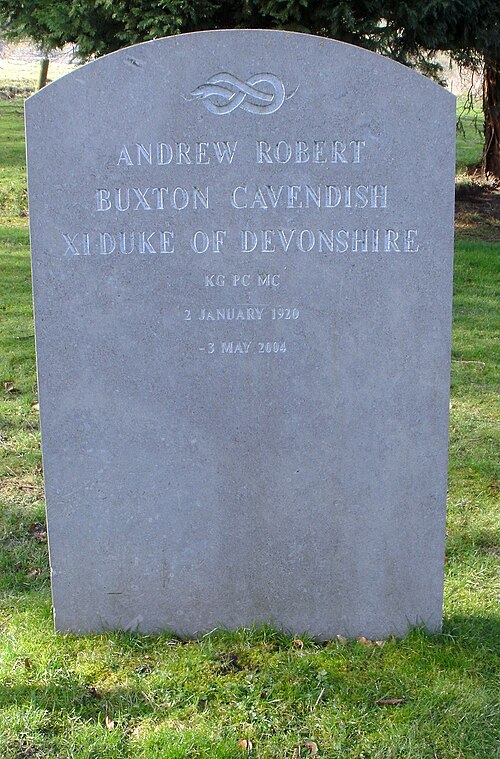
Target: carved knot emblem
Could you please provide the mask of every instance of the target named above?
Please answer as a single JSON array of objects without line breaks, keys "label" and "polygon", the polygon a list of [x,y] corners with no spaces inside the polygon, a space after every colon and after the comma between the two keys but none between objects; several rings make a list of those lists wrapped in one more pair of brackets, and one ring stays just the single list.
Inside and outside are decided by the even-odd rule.
[{"label": "carved knot emblem", "polygon": [[239,107],[248,112],[256,114],[268,114],[276,112],[283,104],[285,100],[291,98],[297,90],[286,96],[285,87],[281,79],[270,73],[255,74],[246,81],[241,80],[229,73],[222,72],[213,76],[204,83],[191,92],[191,99],[199,99],[208,110],[217,115],[229,114]]}]

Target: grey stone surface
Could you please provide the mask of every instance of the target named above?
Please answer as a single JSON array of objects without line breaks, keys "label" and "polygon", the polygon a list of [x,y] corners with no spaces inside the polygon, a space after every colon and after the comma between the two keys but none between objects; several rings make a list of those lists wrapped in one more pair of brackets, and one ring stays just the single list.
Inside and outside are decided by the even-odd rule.
[{"label": "grey stone surface", "polygon": [[169,629],[189,637],[214,628],[269,623],[317,637],[402,634],[413,624],[440,629],[442,602],[451,312],[455,97],[425,78],[389,60],[342,43],[290,32],[220,31],[174,37],[124,49],[70,73],[31,98],[26,103],[33,275],[43,451],[56,629],[77,631]]}]

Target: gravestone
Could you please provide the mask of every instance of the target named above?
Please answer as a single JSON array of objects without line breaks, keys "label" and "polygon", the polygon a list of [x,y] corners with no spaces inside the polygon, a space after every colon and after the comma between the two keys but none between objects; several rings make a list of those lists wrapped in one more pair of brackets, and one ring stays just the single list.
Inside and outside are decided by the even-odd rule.
[{"label": "gravestone", "polygon": [[242,30],[197,33],[148,42],[103,57],[54,82],[26,102],[32,257],[41,422],[55,622],[58,631],[169,630],[190,637],[213,629],[267,623],[316,637],[402,635],[413,625],[439,630],[442,610],[452,275],[455,98],[428,79],[388,59],[343,43],[296,33]]}]

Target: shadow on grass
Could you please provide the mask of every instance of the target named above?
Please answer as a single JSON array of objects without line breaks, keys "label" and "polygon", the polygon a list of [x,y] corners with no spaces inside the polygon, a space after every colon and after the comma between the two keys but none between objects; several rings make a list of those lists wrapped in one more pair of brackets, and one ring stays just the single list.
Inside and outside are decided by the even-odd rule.
[{"label": "shadow on grass", "polygon": [[[487,649],[491,651],[498,651],[500,636],[500,615],[480,615],[473,613],[469,614],[457,614],[445,617],[443,623],[443,632],[437,637],[451,645],[459,644],[462,650],[474,650]],[[428,636],[431,643],[434,636]]]}]

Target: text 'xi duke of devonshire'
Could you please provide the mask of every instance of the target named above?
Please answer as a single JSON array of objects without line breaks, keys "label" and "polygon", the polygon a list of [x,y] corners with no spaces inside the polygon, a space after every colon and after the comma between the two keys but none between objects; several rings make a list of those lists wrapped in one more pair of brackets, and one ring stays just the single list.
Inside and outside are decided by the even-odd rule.
[{"label": "text 'xi duke of devonshire'", "polygon": [[[211,142],[176,142],[138,143],[120,146],[112,162],[125,178],[130,167],[134,167],[134,185],[111,179],[109,186],[99,186],[95,191],[93,210],[100,219],[113,220],[113,229],[64,233],[65,255],[156,254],[175,252],[175,222],[186,209],[192,213],[194,227],[185,240],[186,228],[182,225],[182,247],[189,253],[221,253],[225,245],[243,253],[308,252],[418,252],[417,229],[392,228],[388,218],[392,194],[380,173],[376,181],[366,182],[354,165],[370,163],[368,149],[364,140],[257,140],[251,145],[240,145],[238,141],[220,140]],[[184,182],[188,166],[231,167],[231,174],[221,183],[219,173],[211,184],[207,184],[207,168],[202,170],[202,179],[194,172],[192,186]],[[331,212],[328,227],[308,228],[300,224],[301,212]],[[265,211],[298,211],[291,224],[267,228]],[[210,219],[214,227],[215,214],[225,210],[231,213],[230,229],[204,228],[204,221]],[[256,168],[251,180],[233,179],[239,161],[247,168],[253,164]],[[141,184],[137,180],[140,167],[152,171],[156,181]],[[116,228],[116,222],[131,216],[136,220],[132,228]],[[362,212],[377,211],[379,222],[370,226]],[[345,215],[361,219],[356,229],[345,223]],[[293,181],[292,165],[301,166],[301,180]],[[245,216],[245,228],[235,229],[238,212]],[[272,182],[265,175],[259,182],[258,174],[273,166]],[[355,181],[349,182],[346,175],[350,165],[355,173]],[[155,221],[155,228],[145,226],[158,217],[163,221],[162,229]],[[341,211],[344,224],[333,225]],[[288,168],[285,176],[279,175],[280,165]],[[309,174],[302,169],[308,164],[312,165]],[[248,211],[253,212],[251,225],[248,219]],[[177,180],[181,170],[184,184]],[[169,183],[163,179],[162,166]]]}]

